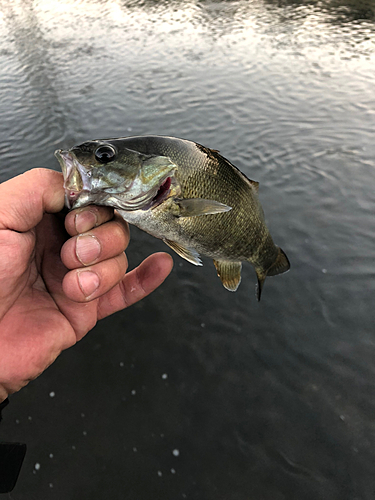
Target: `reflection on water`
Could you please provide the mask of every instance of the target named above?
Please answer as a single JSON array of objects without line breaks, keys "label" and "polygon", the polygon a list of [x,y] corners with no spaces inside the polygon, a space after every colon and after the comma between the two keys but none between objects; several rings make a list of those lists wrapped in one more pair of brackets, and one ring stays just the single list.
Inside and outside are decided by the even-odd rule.
[{"label": "reflection on water", "polygon": [[[83,489],[87,498],[142,498],[250,499],[374,499],[375,391],[374,236],[374,73],[375,7],[371,1],[148,1],[0,0],[0,181],[36,165],[58,169],[52,151],[92,138],[154,133],[184,137],[218,149],[250,177],[260,182],[260,196],[274,240],[287,252],[292,264],[291,272],[266,284],[261,304],[255,304],[252,269],[244,266],[242,285],[236,295],[223,291],[210,261],[199,270],[175,257],[175,270],[165,285],[142,303],[103,323],[83,343],[65,353],[48,372],[13,399],[10,410],[22,425],[4,421],[4,431],[30,444],[29,461],[17,488],[17,500],[58,492],[57,498],[74,498]],[[162,243],[135,229],[128,253],[131,267],[152,251],[165,249]],[[42,463],[39,474],[31,474],[35,461]],[[32,433],[25,415],[33,415]],[[53,390],[58,396],[51,402],[47,395]],[[47,462],[52,447],[56,461]]]}]

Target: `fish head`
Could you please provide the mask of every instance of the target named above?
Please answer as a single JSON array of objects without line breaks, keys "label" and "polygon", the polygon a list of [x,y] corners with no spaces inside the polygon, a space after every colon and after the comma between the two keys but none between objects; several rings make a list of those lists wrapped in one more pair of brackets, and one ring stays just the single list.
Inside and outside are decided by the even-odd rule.
[{"label": "fish head", "polygon": [[177,166],[166,156],[148,155],[123,147],[120,140],[96,140],[86,142],[69,150],[56,150],[55,155],[60,164],[64,178],[65,204],[70,209],[79,208],[90,204],[105,205],[127,211],[146,210],[158,205],[168,197],[172,187],[176,182],[174,176]]}]

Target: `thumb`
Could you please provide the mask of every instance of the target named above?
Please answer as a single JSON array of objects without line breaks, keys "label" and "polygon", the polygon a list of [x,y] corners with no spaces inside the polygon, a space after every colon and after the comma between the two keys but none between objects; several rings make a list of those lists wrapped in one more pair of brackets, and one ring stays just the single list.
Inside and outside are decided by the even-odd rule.
[{"label": "thumb", "polygon": [[35,168],[24,173],[5,182],[0,185],[0,229],[9,229],[21,232],[25,232],[36,226],[43,218],[44,213],[55,213],[61,211],[64,205],[64,200],[63,177],[61,173],[55,171],[42,168]]}]

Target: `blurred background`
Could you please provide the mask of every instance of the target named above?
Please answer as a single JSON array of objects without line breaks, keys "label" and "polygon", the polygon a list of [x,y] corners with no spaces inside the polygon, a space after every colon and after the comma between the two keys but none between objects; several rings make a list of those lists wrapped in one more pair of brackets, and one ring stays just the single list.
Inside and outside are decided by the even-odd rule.
[{"label": "blurred background", "polygon": [[[241,286],[235,294],[224,290],[209,258],[200,269],[174,255],[175,268],[164,285],[140,303],[100,323],[84,340],[64,353],[42,376],[11,398],[0,429],[0,440],[27,442],[28,452],[15,490],[4,497],[16,500],[62,499],[162,500],[373,500],[375,496],[375,282],[374,214],[375,120],[375,9],[373,1],[355,0],[184,0],[0,0],[0,181],[4,181],[37,165],[59,170],[53,152],[90,139],[149,134],[171,135],[196,141],[219,151],[252,179],[260,182],[260,197],[273,238],[286,252],[293,266],[288,274],[267,280],[259,305],[255,297],[255,272],[245,264]],[[161,242],[134,228],[127,253],[131,269],[152,252],[169,249]]]}]

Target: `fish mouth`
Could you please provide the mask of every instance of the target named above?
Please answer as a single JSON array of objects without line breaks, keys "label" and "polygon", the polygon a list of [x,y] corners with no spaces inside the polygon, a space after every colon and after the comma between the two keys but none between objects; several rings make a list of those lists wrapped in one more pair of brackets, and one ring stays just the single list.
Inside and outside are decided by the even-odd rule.
[{"label": "fish mouth", "polygon": [[91,192],[92,188],[91,173],[84,166],[80,164],[75,156],[71,153],[69,151],[57,150],[55,156],[59,162],[64,177],[65,203],[68,209],[74,208],[78,198],[82,197],[83,192],[88,194]]}]

